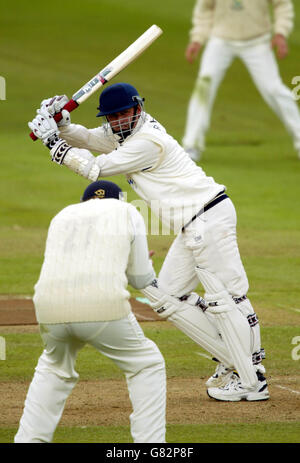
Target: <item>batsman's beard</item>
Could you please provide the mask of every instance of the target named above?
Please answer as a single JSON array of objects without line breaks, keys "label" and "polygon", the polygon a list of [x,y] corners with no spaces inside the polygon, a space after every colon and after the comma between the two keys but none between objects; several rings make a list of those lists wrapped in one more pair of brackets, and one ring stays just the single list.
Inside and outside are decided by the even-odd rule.
[{"label": "batsman's beard", "polygon": [[103,127],[107,136],[115,136],[119,137],[119,142],[122,143],[126,138],[135,133],[139,130],[145,121],[146,115],[144,111],[137,113],[137,109],[135,109],[135,114],[132,116],[127,116],[123,118],[119,118],[117,121],[113,121],[109,122],[105,116],[105,121]]}]

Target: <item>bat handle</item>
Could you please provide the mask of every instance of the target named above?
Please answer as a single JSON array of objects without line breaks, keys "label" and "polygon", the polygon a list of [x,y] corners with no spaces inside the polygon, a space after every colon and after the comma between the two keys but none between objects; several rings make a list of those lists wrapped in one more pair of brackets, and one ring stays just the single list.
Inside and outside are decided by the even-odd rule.
[{"label": "bat handle", "polygon": [[[63,108],[70,112],[71,112],[79,106],[79,105],[75,100],[71,99],[70,99]],[[56,122],[59,122],[62,118],[62,116],[61,112],[56,114],[55,114],[54,118]],[[33,141],[37,140],[37,138],[33,132],[32,131],[29,135],[32,139]]]}]

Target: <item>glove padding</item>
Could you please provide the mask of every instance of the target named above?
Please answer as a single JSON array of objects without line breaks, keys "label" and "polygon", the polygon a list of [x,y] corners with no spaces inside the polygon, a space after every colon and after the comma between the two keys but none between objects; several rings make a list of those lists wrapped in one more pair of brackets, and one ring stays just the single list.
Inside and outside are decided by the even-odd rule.
[{"label": "glove padding", "polygon": [[54,117],[56,113],[61,113],[62,115],[62,119],[57,123],[58,127],[66,126],[70,124],[71,120],[69,111],[65,110],[63,110],[63,108],[69,100],[67,96],[65,95],[56,96],[58,95],[54,96],[54,97],[46,99],[41,102],[41,105],[40,109],[48,111],[48,113]]},{"label": "glove padding", "polygon": [[28,124],[29,128],[30,128],[37,138],[41,139],[44,145],[50,149],[58,142],[59,138],[59,132],[57,124],[53,117],[45,110],[41,109],[37,110],[38,115],[30,122]]}]

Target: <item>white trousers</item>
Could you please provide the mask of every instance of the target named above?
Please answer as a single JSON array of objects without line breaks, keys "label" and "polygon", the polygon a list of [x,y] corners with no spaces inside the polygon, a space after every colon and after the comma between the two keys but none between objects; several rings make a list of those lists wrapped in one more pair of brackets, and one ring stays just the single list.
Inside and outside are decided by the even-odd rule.
[{"label": "white trousers", "polygon": [[[227,198],[201,215],[188,226],[184,232],[179,233],[173,242],[163,263],[158,279],[158,283],[161,290],[171,295],[180,297],[193,291],[199,283],[196,268],[199,267],[208,271],[217,277],[223,284],[230,295],[236,299],[241,298],[246,295],[249,287],[247,276],[240,255],[237,241],[236,230],[237,218],[235,208],[231,200]],[[250,349],[253,355],[259,355],[261,350],[261,343],[259,322],[252,326],[249,325],[251,344]],[[250,301],[247,297],[235,306],[247,319],[255,313]],[[205,312],[211,322],[216,326],[215,316],[210,316]]]},{"label": "white trousers", "polygon": [[253,41],[246,42],[242,45],[235,45],[219,38],[213,37],[208,42],[203,53],[199,71],[194,90],[189,102],[184,136],[182,141],[185,148],[197,148],[201,150],[205,149],[205,135],[210,125],[211,113],[217,92],[227,70],[235,58],[240,58],[245,65],[263,99],[277,115],[293,138],[295,150],[300,152],[300,113],[296,102],[290,89],[284,85],[280,75],[277,62],[271,47],[269,39],[253,45]]},{"label": "white trousers", "polygon": [[101,353],[112,360],[125,374],[130,398],[133,410],[130,416],[131,434],[135,443],[165,443],[166,383],[166,379],[164,359],[155,343],[145,337],[143,331],[132,313],[124,319],[107,322],[56,324],[52,325],[41,325],[41,335],[45,345],[45,349],[40,357],[26,397],[25,404],[18,431],[15,437],[15,443],[51,442],[56,428],[61,418],[66,401],[78,379],[78,374],[75,370],[75,362],[77,353],[85,344],[89,344],[97,349]]},{"label": "white trousers", "polygon": [[217,276],[224,285],[230,295],[234,297],[240,297],[246,294],[249,288],[247,276],[241,259],[237,243],[236,228],[237,219],[235,208],[231,200],[227,198],[201,215],[188,226],[185,231],[178,234],[171,246],[163,263],[159,276],[159,287],[165,292],[179,297],[194,290],[199,281],[195,270],[196,266],[206,269]]}]

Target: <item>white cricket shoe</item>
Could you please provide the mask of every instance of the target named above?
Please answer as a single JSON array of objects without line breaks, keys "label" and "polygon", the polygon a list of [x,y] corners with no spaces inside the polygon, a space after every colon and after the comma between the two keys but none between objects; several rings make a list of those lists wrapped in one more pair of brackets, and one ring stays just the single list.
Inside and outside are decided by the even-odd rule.
[{"label": "white cricket shoe", "polygon": [[266,380],[264,376],[259,372],[257,372],[258,383],[255,387],[251,388],[247,388],[243,387],[241,383],[240,378],[236,375],[229,381],[227,385],[222,387],[216,388],[208,388],[207,392],[210,397],[216,400],[223,401],[228,401],[233,402],[245,400],[246,401],[260,401],[269,399],[269,394]]},{"label": "white cricket shoe", "polygon": [[226,385],[236,374],[235,375],[234,370],[226,367],[221,363],[218,363],[215,372],[206,382],[206,386],[209,388],[221,387]]},{"label": "white cricket shoe", "polygon": [[199,149],[195,148],[189,148],[185,150],[186,152],[189,156],[194,162],[198,162],[201,159],[202,153]]}]

